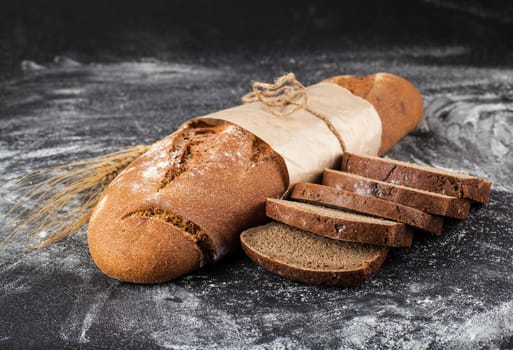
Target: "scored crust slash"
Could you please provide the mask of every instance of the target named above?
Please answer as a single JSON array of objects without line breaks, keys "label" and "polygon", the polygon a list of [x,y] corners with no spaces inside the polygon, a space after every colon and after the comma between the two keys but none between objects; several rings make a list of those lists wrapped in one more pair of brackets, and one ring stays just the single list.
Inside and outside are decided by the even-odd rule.
[{"label": "scored crust slash", "polygon": [[[55,179],[49,180],[62,193],[71,185],[86,193],[87,208],[94,207],[90,215],[79,211],[80,223],[70,214],[73,230],[88,220],[88,245],[93,260],[104,273],[119,280],[137,283],[155,283],[173,280],[205,265],[217,261],[241,246],[240,232],[267,222],[266,198],[281,198],[298,182],[317,182],[326,168],[339,168],[344,153],[374,156],[382,155],[419,123],[423,113],[422,96],[409,81],[392,74],[378,73],[367,77],[337,76],[308,87],[299,83],[292,74],[282,77],[274,84],[255,83],[253,92],[243,105],[190,120],[172,134],[148,147],[144,146],[135,152],[126,151],[132,158],[122,171],[118,166],[127,159],[122,152],[114,157],[77,164],[74,175],[60,175],[66,179],[63,188]],[[358,243],[358,225],[352,225],[354,231],[344,231],[343,216],[336,225],[339,237],[352,237],[353,243],[333,242],[332,233],[306,234],[304,229],[293,229],[286,225],[264,229],[258,228],[242,235],[242,246],[252,259],[266,268],[290,278],[307,282],[349,286],[359,284],[377,270],[386,257],[387,247],[371,244]],[[328,269],[317,268],[311,260],[312,251],[293,257],[296,265],[289,264],[286,256],[271,256],[276,247],[303,244],[312,245],[312,250],[329,244],[330,262],[321,263]],[[402,232],[402,239],[392,235],[386,245],[409,245],[411,240],[411,220],[417,218],[424,220],[416,226],[437,233],[440,228],[429,223],[433,214],[402,208],[406,203],[396,203],[403,213],[415,212],[417,216],[392,227]],[[42,200],[40,208],[20,226],[44,222],[50,211]],[[36,189],[23,198],[55,198]],[[54,240],[71,233],[61,229],[49,236]],[[51,205],[52,210],[60,210],[70,203]],[[379,203],[387,198],[373,198],[368,202]],[[77,182],[88,186],[76,187]],[[378,203],[372,207],[380,211]]]}]

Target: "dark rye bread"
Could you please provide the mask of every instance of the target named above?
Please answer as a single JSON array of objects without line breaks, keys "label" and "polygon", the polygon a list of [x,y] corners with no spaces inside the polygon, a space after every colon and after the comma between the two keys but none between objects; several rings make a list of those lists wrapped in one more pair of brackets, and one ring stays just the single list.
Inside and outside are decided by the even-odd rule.
[{"label": "dark rye bread", "polygon": [[470,206],[469,200],[413,188],[373,179],[346,172],[329,169],[326,169],[323,174],[322,184],[339,189],[354,192],[390,201],[418,209],[427,213],[435,215],[440,215],[460,219],[464,219],[468,217]]},{"label": "dark rye bread", "polygon": [[362,77],[348,75],[344,75],[332,77],[326,80],[337,84],[344,87],[354,94],[363,98],[372,104],[382,119],[382,133],[381,146],[379,150],[380,155],[385,153],[400,139],[399,135],[405,135],[417,126],[422,119],[423,113],[423,100],[422,96],[412,83],[407,80],[392,74],[386,73],[378,73]]},{"label": "dark rye bread", "polygon": [[404,224],[396,222],[358,214],[336,209],[300,202],[268,198],[266,204],[266,212],[267,216],[275,220],[303,230],[334,239],[362,243],[376,244],[388,246],[407,247],[411,246],[413,238],[413,232]]},{"label": "dark rye bread", "polygon": [[470,199],[485,204],[488,202],[491,188],[491,182],[486,180],[465,174],[457,173],[401,161],[376,157],[359,155],[346,152],[343,157],[341,169],[345,171],[366,177],[432,192],[435,192],[451,196]]},{"label": "dark rye bread", "polygon": [[288,187],[288,177],[283,159],[265,143],[240,127],[224,122],[214,125],[201,122],[193,122],[185,125],[173,134],[156,143],[145,153],[128,166],[105,190],[90,219],[88,230],[88,241],[90,253],[98,267],[106,274],[119,280],[140,283],[157,283],[177,278],[208,263],[217,261],[229,252],[239,248],[239,234],[243,230],[266,222],[265,211],[265,201],[267,197],[279,197]]},{"label": "dark rye bread", "polygon": [[[228,123],[214,124],[188,121],[174,133],[155,143],[148,152],[135,160],[109,184],[92,213],[88,229],[88,245],[93,260],[104,273],[119,280],[140,283],[158,283],[178,278],[210,262],[215,262],[239,248],[239,235],[242,230],[265,222],[265,200],[269,197],[280,197],[289,186],[289,177],[283,158],[268,145],[246,130]],[[379,113],[383,128],[380,155],[415,127],[422,117],[422,97],[413,85],[402,78],[389,74],[375,74],[371,78],[337,77],[330,81],[349,90],[371,103]],[[365,80],[365,89],[353,89],[353,80]],[[284,137],[288,137],[287,130],[283,130]]]},{"label": "dark rye bread", "polygon": [[294,186],[291,196],[292,199],[339,208],[347,209],[396,221],[405,223],[412,226],[429,232],[438,235],[442,233],[443,217],[425,213],[417,209],[377,198],[322,185],[307,183],[299,183]]},{"label": "dark rye bread", "polygon": [[242,246],[245,252],[252,261],[269,271],[291,280],[314,284],[351,287],[360,285],[377,271],[385,260],[388,252],[387,247],[346,242],[322,237],[278,222],[272,222],[266,225],[252,228],[243,232],[240,237]]}]

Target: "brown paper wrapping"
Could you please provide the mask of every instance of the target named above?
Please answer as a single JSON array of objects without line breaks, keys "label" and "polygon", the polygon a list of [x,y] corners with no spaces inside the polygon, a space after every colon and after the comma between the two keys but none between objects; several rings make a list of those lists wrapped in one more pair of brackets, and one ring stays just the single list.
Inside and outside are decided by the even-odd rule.
[{"label": "brown paper wrapping", "polygon": [[[259,102],[255,102],[235,107],[194,119],[215,122],[221,120],[233,123],[249,131],[267,143],[279,154],[283,157],[289,173],[290,185],[303,181],[308,182],[315,181],[325,168],[331,168],[338,167],[342,152],[341,146],[336,136],[330,131],[325,122],[306,111],[302,109],[286,116],[277,116],[268,111],[265,105]],[[333,83],[319,83],[306,88],[308,96],[308,105],[310,109],[327,117],[339,132],[345,144],[347,152],[369,155],[377,155],[381,141],[382,125],[378,114],[372,105],[365,100],[352,94],[348,90]]]}]

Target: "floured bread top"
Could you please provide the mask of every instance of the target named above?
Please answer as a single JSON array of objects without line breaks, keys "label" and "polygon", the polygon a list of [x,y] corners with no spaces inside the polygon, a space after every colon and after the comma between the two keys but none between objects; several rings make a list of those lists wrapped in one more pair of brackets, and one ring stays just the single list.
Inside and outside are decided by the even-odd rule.
[{"label": "floured bread top", "polygon": [[[136,159],[116,177],[104,191],[102,198],[92,214],[89,226],[90,251],[99,266],[101,257],[111,257],[100,267],[105,271],[109,268],[118,279],[134,281],[140,280],[140,274],[123,275],[123,264],[130,264],[129,255],[137,256],[144,252],[152,256],[148,261],[155,264],[178,252],[155,254],[146,246],[139,246],[140,239],[135,238],[149,225],[164,224],[169,230],[160,230],[158,234],[169,239],[171,245],[181,234],[201,251],[202,257],[199,265],[212,261],[216,261],[239,246],[239,234],[242,230],[265,222],[265,198],[278,197],[286,190],[288,180],[283,160],[265,143],[244,129],[227,122],[222,122],[215,126],[200,122],[190,123],[155,144],[144,154]],[[127,246],[111,248],[117,241]],[[165,269],[174,270],[179,268],[169,265]],[[133,239],[122,240],[127,235],[133,235]],[[149,271],[145,280],[152,280]]]}]

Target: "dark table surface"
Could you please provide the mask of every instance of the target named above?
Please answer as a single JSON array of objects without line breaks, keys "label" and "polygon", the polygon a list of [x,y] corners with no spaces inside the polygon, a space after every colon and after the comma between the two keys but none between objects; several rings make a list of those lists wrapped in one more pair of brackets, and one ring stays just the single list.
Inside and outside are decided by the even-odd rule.
[{"label": "dark table surface", "polygon": [[[494,181],[490,204],[473,208],[467,221],[448,220],[441,238],[419,234],[411,249],[394,249],[381,270],[361,287],[348,289],[311,286],[285,280],[254,265],[240,251],[219,263],[172,282],[150,286],[126,284],[107,278],[96,268],[88,253],[85,227],[69,239],[42,250],[24,253],[16,242],[0,252],[0,348],[96,348],[100,349],[129,348],[214,349],[401,348],[412,349],[513,348],[513,140],[513,64],[511,8],[505,1],[488,8],[476,1],[462,2],[403,1],[386,7],[374,0],[340,8],[334,1],[319,5],[286,1],[279,5],[267,1],[247,8],[232,0],[215,6],[203,0],[189,3],[114,6],[83,4],[73,7],[60,3],[44,6],[26,1],[2,6],[0,38],[0,216],[16,201],[13,181],[32,170],[110,152],[129,145],[152,142],[170,133],[186,119],[236,105],[253,80],[271,81],[280,74],[293,71],[306,85],[342,73],[361,74],[385,71],[402,75],[417,85],[425,99],[425,118],[419,127],[388,152],[390,157],[471,173]],[[0,238],[10,233],[16,223],[8,216],[0,228]]]}]

